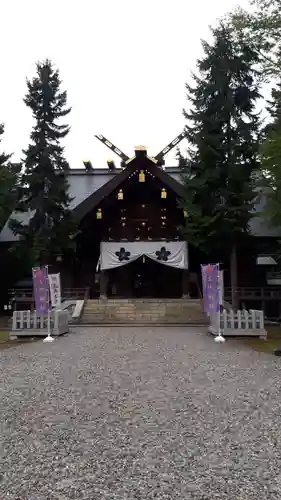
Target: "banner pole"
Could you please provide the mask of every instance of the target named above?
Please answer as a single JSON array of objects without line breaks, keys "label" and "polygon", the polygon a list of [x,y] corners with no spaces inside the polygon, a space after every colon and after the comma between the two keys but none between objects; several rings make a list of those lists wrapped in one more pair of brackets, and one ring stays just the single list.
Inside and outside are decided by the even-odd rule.
[{"label": "banner pole", "polygon": [[217,278],[217,284],[218,282],[217,291],[218,299],[217,310],[218,308],[217,315],[217,323],[218,327],[217,336],[215,336],[215,342],[219,343],[223,343],[225,342],[225,338],[222,336],[220,324],[220,313],[221,299],[220,301],[221,295],[221,288],[220,271],[219,264],[217,264],[218,273]]},{"label": "banner pole", "polygon": [[47,267],[47,271],[48,289],[48,304],[47,323],[47,337],[43,339],[44,344],[45,343],[49,343],[54,341],[55,340],[51,335],[51,326],[50,307],[50,302],[49,289],[50,291],[49,284],[49,279],[48,266],[45,267]]},{"label": "banner pole", "polygon": [[43,339],[43,342],[53,342],[55,340],[51,335],[51,325],[50,310],[48,311],[47,322],[47,337]]}]

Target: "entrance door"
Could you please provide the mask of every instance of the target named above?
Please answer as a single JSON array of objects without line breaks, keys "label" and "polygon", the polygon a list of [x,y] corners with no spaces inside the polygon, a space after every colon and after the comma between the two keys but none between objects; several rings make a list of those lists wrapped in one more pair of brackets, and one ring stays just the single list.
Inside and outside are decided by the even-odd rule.
[{"label": "entrance door", "polygon": [[141,297],[152,298],[157,297],[158,282],[157,275],[155,271],[155,266],[151,265],[153,262],[151,259],[147,258],[144,260],[142,256],[141,258],[131,264],[132,268],[132,289],[134,297]]},{"label": "entrance door", "polygon": [[182,295],[182,270],[166,266],[151,259],[142,257],[131,263],[108,271],[109,284],[108,285],[108,296],[122,298],[180,298]]},{"label": "entrance door", "polygon": [[182,293],[181,282],[182,271],[162,264],[147,258],[143,259],[142,257],[131,264],[132,268],[132,293],[134,297],[159,298],[175,298],[181,297]]}]

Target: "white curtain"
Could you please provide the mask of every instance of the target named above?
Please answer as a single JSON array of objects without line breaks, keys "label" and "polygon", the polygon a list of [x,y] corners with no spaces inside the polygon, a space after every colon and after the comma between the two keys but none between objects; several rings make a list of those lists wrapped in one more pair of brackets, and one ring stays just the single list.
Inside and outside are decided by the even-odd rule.
[{"label": "white curtain", "polygon": [[156,242],[142,241],[136,241],[134,242],[101,242],[100,247],[100,257],[99,261],[101,270],[116,268],[130,263],[144,255],[159,263],[169,266],[181,269],[188,269],[188,259],[187,246],[186,242],[180,241],[173,241],[169,242],[161,241]]}]

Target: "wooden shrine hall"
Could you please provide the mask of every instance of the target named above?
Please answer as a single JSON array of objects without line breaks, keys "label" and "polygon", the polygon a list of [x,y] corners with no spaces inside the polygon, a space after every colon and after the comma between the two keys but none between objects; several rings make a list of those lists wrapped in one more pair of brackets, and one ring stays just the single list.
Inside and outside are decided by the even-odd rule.
[{"label": "wooden shrine hall", "polygon": [[[229,256],[218,249],[218,255],[201,256],[199,250],[183,241],[182,228],[188,223],[187,215],[180,206],[180,202],[185,196],[183,176],[188,174],[178,167],[165,167],[164,156],[186,136],[182,133],[155,156],[150,158],[145,147],[136,147],[133,156],[129,157],[102,135],[95,137],[122,160],[118,169],[113,161],[108,161],[108,168],[94,168],[90,161],[85,161],[83,169],[70,169],[67,174],[71,202],[70,207],[78,224],[75,236],[76,250],[74,255],[54,255],[50,267],[51,272],[60,272],[62,285],[66,297],[86,295],[93,299],[104,297],[120,299],[179,299],[190,296],[193,300],[200,297],[200,264],[218,258],[223,264],[226,296],[229,300]],[[256,216],[250,221],[251,238],[237,249],[237,256],[239,272],[238,287],[264,287],[275,268],[267,260],[265,265],[259,265],[262,256],[273,255],[280,236],[279,232],[271,226],[264,214],[265,196],[258,195],[255,207]],[[10,228],[8,220],[0,233],[0,248],[6,249],[16,243],[17,238]],[[14,213],[10,216],[28,225],[31,215],[29,211],[21,214]],[[249,307],[256,308],[256,302],[248,300]],[[27,286],[32,287],[31,279],[26,277]],[[248,297],[242,292],[241,300]]]},{"label": "wooden shrine hall", "polygon": [[[148,157],[146,147],[136,147],[134,156],[129,158],[102,136],[96,136],[120,156],[122,169],[115,169],[113,162],[109,162],[109,169],[116,174],[74,209],[74,215],[79,221],[79,232],[76,238],[77,246],[77,262],[73,269],[75,286],[90,286],[91,297],[142,298],[179,298],[188,295],[188,247],[181,234],[180,229],[185,223],[184,211],[179,207],[179,201],[185,192],[183,186],[165,171],[163,156],[183,138],[185,134],[181,134],[154,158]],[[92,167],[85,162],[89,175],[94,175]]]}]

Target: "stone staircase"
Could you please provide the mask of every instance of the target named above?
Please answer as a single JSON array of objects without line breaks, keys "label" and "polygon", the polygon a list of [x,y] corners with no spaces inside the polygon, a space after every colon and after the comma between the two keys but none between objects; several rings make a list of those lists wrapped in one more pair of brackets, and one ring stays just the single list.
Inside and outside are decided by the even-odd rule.
[{"label": "stone staircase", "polygon": [[102,299],[96,300],[88,300],[85,305],[81,319],[81,323],[90,325],[99,324],[114,324],[161,325],[208,325],[207,318],[203,312],[200,300],[186,299],[110,299],[106,300]]}]

